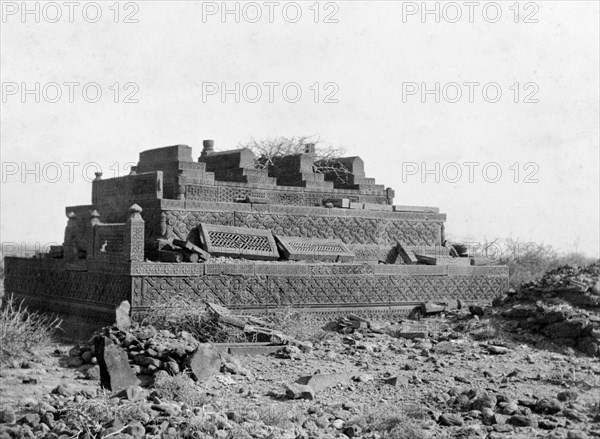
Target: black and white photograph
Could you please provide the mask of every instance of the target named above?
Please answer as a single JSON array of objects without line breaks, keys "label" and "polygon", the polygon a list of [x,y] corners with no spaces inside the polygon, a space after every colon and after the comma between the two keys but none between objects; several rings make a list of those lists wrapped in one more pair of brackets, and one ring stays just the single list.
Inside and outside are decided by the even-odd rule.
[{"label": "black and white photograph", "polygon": [[600,439],[600,0],[403,1],[399,0],[198,1],[193,0],[0,0],[0,439]]}]

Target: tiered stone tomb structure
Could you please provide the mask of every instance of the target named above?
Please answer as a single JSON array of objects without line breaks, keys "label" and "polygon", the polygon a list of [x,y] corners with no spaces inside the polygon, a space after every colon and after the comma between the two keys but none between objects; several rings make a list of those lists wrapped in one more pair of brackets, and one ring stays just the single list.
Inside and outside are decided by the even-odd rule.
[{"label": "tiered stone tomb structure", "polygon": [[[129,176],[105,179],[99,174],[92,184],[91,204],[66,207],[67,222],[63,246],[35,258],[6,257],[5,289],[35,308],[98,323],[112,323],[115,309],[124,299],[130,302],[132,317],[138,318],[158,304],[171,302],[176,294],[198,303],[210,302],[246,312],[267,313],[291,306],[328,319],[350,313],[389,318],[404,315],[418,303],[435,300],[458,299],[466,303],[488,301],[508,288],[508,268],[504,266],[471,266],[471,258],[453,257],[443,245],[445,216],[437,208],[393,205],[394,191],[365,176],[363,161],[358,157],[339,158],[335,161],[344,171],[344,179],[334,169],[321,173],[314,172],[315,151],[275,158],[271,167],[257,169],[254,154],[247,148],[215,153],[212,141],[205,141],[201,156],[194,161],[190,146],[178,145],[143,151]],[[172,243],[187,243],[188,249],[200,248],[197,258],[175,258],[166,263],[165,256],[178,247]]]}]

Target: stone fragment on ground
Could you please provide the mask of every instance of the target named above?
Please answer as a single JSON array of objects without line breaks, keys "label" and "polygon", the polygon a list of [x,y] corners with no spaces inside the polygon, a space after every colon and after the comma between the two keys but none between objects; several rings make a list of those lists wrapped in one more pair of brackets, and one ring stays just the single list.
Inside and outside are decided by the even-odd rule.
[{"label": "stone fragment on ground", "polygon": [[219,353],[211,343],[204,343],[199,345],[190,358],[189,363],[190,368],[196,380],[202,382],[207,380],[214,375],[219,373],[221,366],[221,357]]}]

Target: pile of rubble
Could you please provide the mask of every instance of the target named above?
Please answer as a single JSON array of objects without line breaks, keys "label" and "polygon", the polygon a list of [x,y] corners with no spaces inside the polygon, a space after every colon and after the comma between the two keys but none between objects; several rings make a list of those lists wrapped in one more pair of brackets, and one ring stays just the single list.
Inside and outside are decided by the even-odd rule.
[{"label": "pile of rubble", "polygon": [[275,330],[269,322],[251,316],[245,317],[231,315],[226,308],[213,304],[207,304],[214,327],[232,327],[238,330],[253,342],[243,343],[203,343],[186,331],[181,331],[175,334],[165,329],[158,330],[152,325],[141,326],[136,323],[103,328],[88,344],[77,346],[73,351],[75,358],[70,360],[73,366],[86,366],[82,369],[87,376],[99,378],[103,387],[113,391],[120,391],[140,382],[147,383],[151,378],[155,381],[165,375],[175,375],[187,370],[194,379],[203,382],[220,371],[243,375],[247,373],[230,353],[270,353],[281,352],[285,355],[294,355],[300,352],[309,352],[312,348],[311,343],[297,340]]},{"label": "pile of rubble", "polygon": [[591,356],[600,356],[600,293],[599,289],[600,261],[587,267],[577,267],[565,266],[549,271],[539,279],[522,285],[519,291],[509,293],[504,299],[495,301],[495,305],[500,306],[494,312],[509,320],[514,330],[525,330],[541,335],[555,343],[575,348]]}]

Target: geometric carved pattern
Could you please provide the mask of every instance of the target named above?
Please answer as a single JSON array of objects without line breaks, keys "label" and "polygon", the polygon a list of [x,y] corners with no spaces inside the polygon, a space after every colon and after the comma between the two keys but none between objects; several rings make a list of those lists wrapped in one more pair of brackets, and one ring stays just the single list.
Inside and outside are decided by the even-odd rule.
[{"label": "geometric carved pattern", "polygon": [[[386,254],[392,246],[401,242],[406,245],[425,246],[439,246],[441,242],[443,219],[427,219],[417,215],[412,218],[395,219],[358,216],[330,216],[302,213],[273,213],[234,211],[209,211],[203,210],[164,210],[157,214],[155,210],[143,215],[146,221],[146,239],[153,240],[158,238],[187,240],[200,223],[270,230],[274,234],[308,238],[337,239],[346,244],[363,245],[371,245],[387,247]],[[371,256],[365,253],[359,260],[385,260],[384,254],[377,256],[373,248]]]},{"label": "geometric carved pattern", "polygon": [[[109,310],[109,316],[114,317],[114,307],[124,300],[130,300],[131,290],[131,276],[103,272],[81,271],[72,271],[66,270],[62,262],[45,264],[47,261],[36,259],[13,258],[7,257],[5,261],[6,265],[6,272],[5,287],[7,292],[24,298],[39,309],[46,312],[69,313],[71,307],[84,304],[103,307]],[[89,316],[93,319],[101,319],[106,316],[98,315],[94,317],[93,313]]]},{"label": "geometric carved pattern", "polygon": [[507,277],[473,276],[407,276],[339,275],[337,276],[305,277],[299,276],[215,276],[158,278],[149,276],[143,278],[143,303],[137,306],[148,307],[160,301],[168,301],[173,293],[187,294],[190,299],[213,301],[235,309],[249,309],[265,307],[292,306],[299,307],[306,306],[397,305],[404,303],[455,298],[466,302],[489,301],[507,288]]},{"label": "geometric carved pattern", "polygon": [[[345,307],[396,306],[412,302],[448,299],[459,299],[465,302],[489,301],[509,288],[507,267],[458,267],[451,272],[450,267],[352,264],[347,264],[229,263],[189,264],[205,270],[170,270],[174,266],[184,266],[188,264],[156,264],[151,263],[119,264],[123,267],[130,267],[131,276],[122,268],[112,272],[104,270],[105,263],[88,261],[88,270],[81,264],[82,271],[70,271],[62,260],[33,259],[6,257],[6,293],[14,293],[45,311],[87,313],[92,309],[100,310],[98,316],[90,315],[90,319],[111,318],[112,309],[123,300],[130,300],[135,312],[158,303],[168,303],[175,294],[182,294],[195,301],[212,301],[238,310],[257,311],[289,306],[341,310]],[[439,267],[447,270],[434,273]],[[379,270],[387,267],[391,270]]]},{"label": "geometric carved pattern", "polygon": [[349,190],[334,192],[327,190],[308,191],[303,188],[289,188],[273,186],[269,184],[254,184],[259,187],[249,187],[243,184],[216,182],[216,185],[204,185],[185,184],[185,199],[191,201],[231,202],[238,198],[244,198],[254,192],[260,192],[262,196],[268,198],[270,203],[278,205],[311,206],[321,206],[324,198],[347,198],[354,202],[358,202],[378,204],[387,204],[388,200],[385,191],[380,190],[367,192],[355,190]]},{"label": "geometric carved pattern", "polygon": [[200,223],[200,231],[205,245],[208,252],[217,256],[224,256],[237,257],[242,256],[248,259],[270,259],[275,260],[279,259],[279,254],[272,235],[270,231],[264,230],[224,226]]}]

